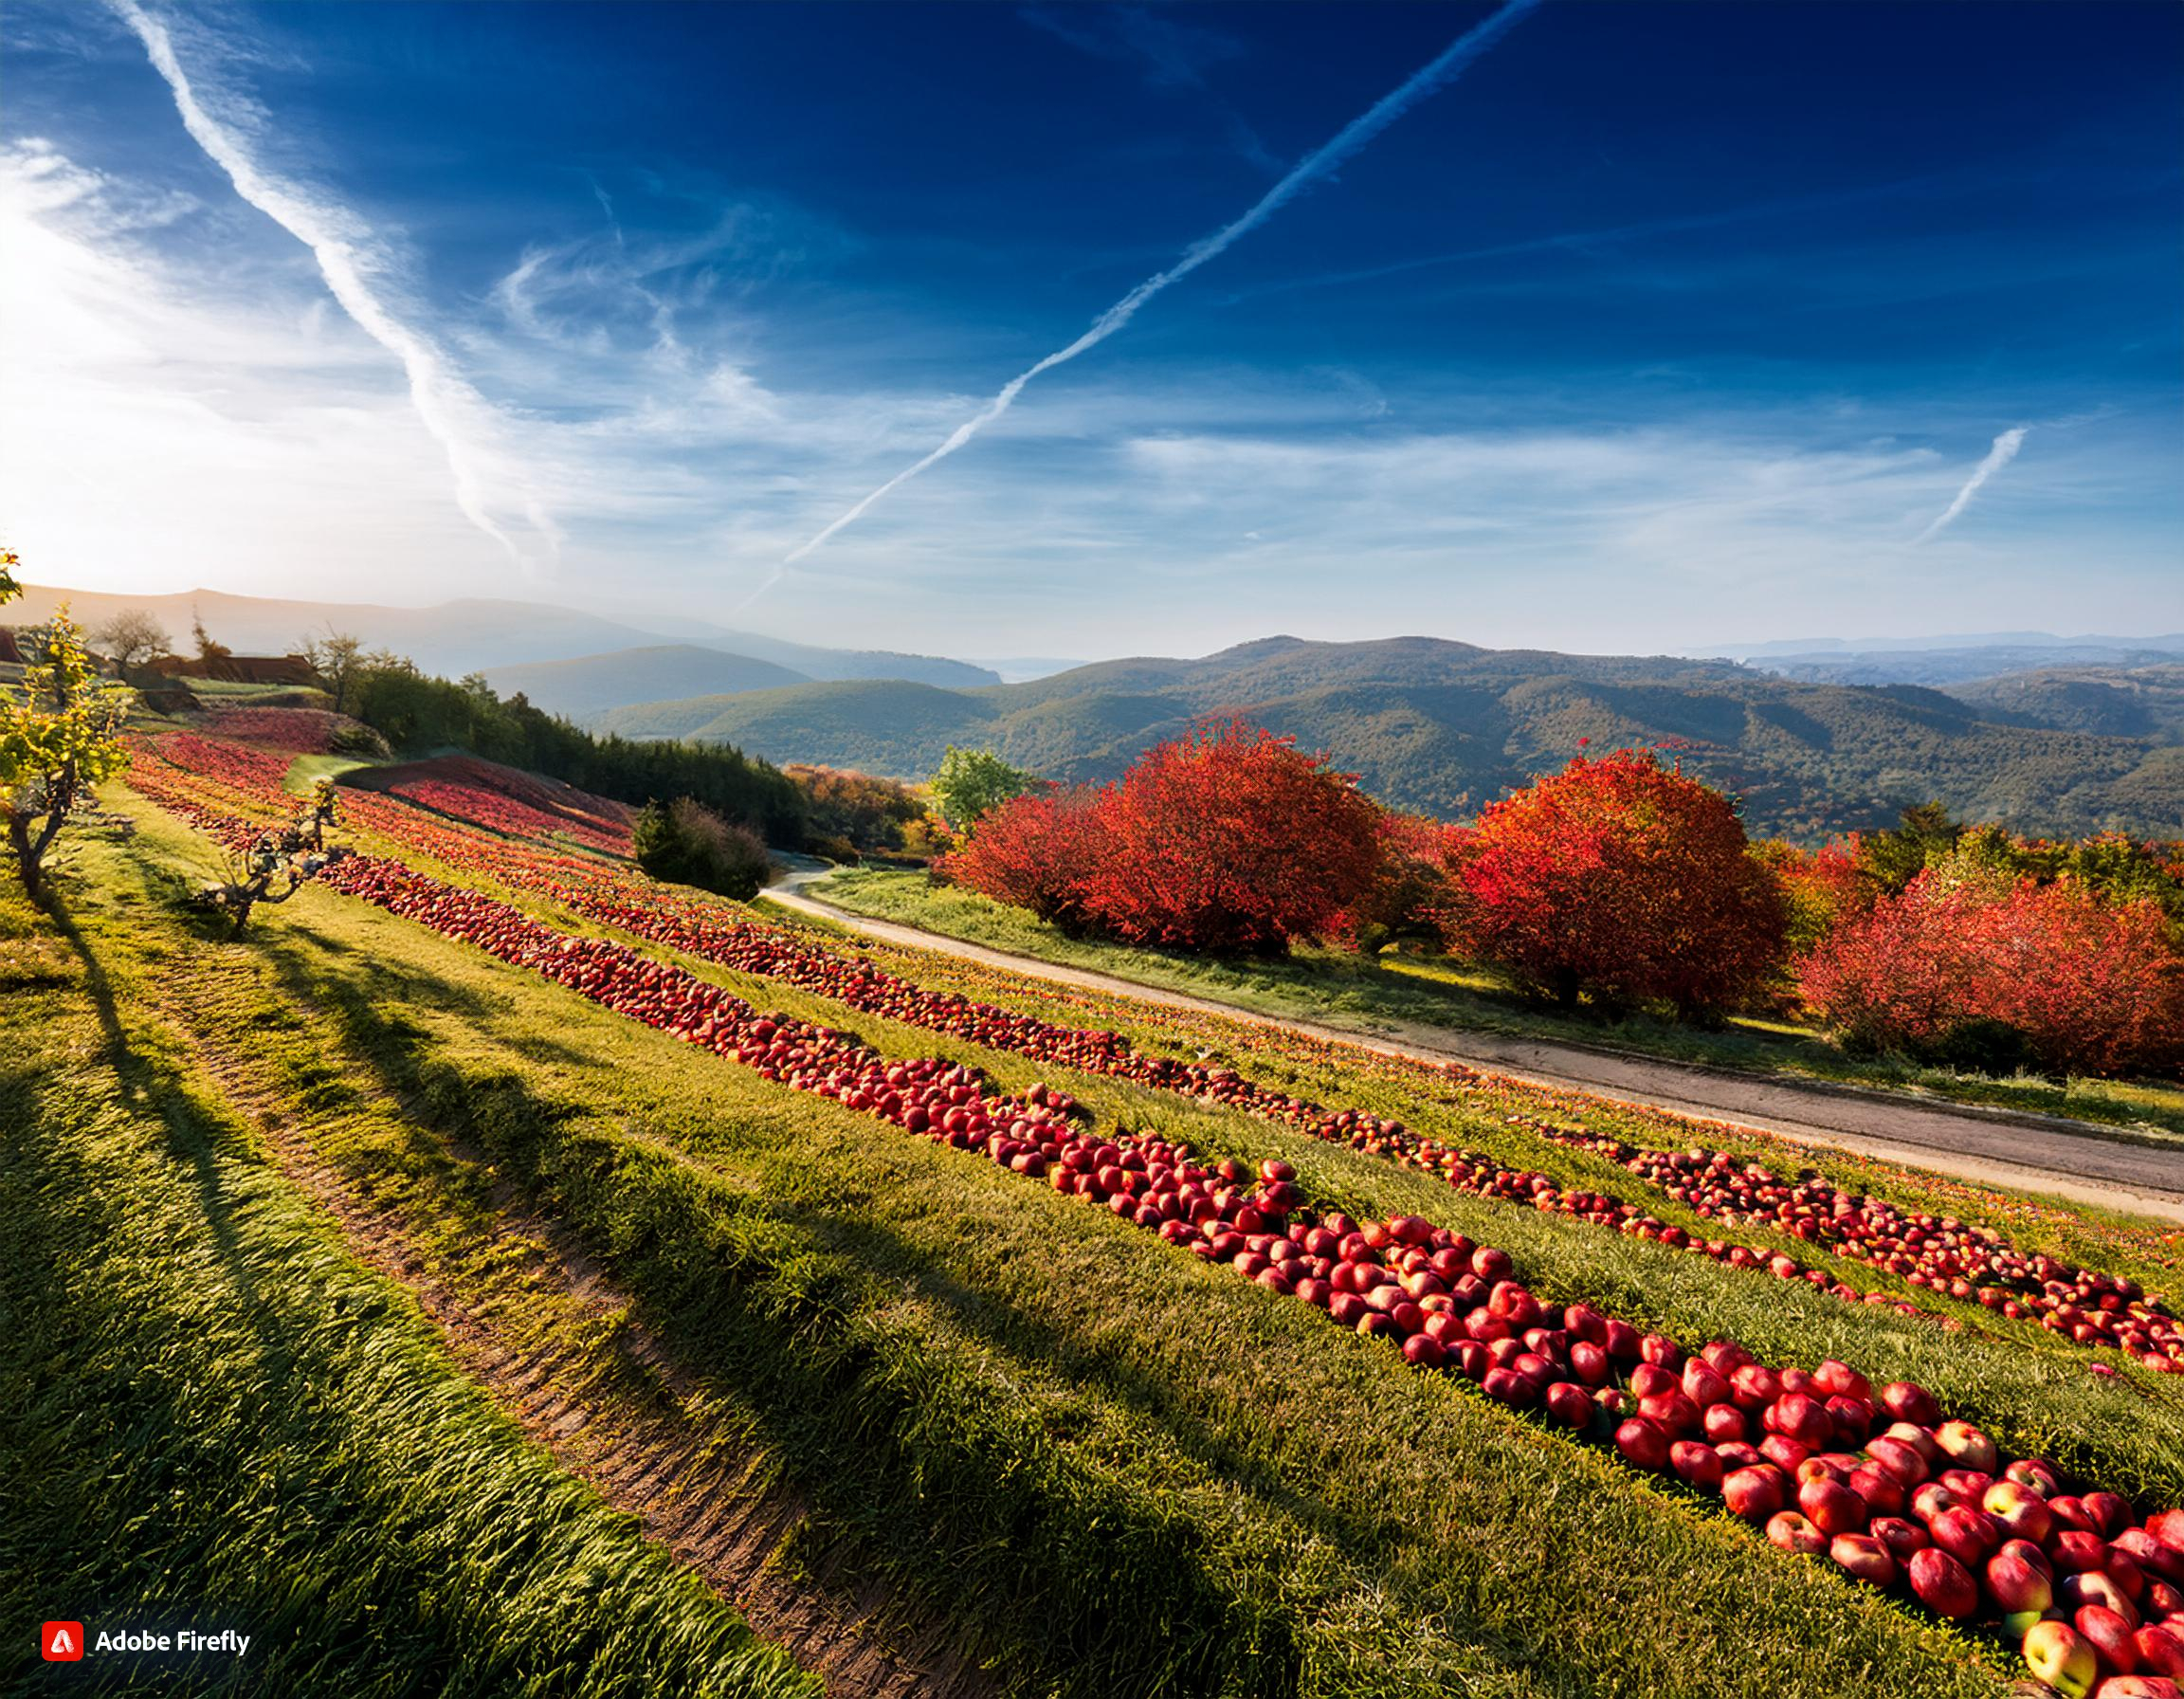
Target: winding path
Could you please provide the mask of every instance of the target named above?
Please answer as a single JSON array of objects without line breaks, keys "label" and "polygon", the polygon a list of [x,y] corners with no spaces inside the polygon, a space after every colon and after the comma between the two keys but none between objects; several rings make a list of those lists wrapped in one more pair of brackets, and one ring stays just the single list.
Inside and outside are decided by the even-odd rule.
[{"label": "winding path", "polygon": [[1263,1024],[1374,1051],[1432,1062],[1454,1061],[1527,1083],[1579,1090],[1622,1103],[1729,1123],[1807,1144],[1830,1146],[1983,1182],[2184,1223],[2184,1139],[2171,1143],[2136,1142],[2072,1120],[1906,1098],[1868,1088],[1780,1080],[1670,1061],[1476,1031],[1392,1022],[1378,1035],[1308,1021],[1263,1015],[1213,1000],[992,948],[896,922],[863,916],[813,898],[800,888],[831,868],[793,868],[764,894],[774,903],[890,943],[951,955],[1042,979]]}]

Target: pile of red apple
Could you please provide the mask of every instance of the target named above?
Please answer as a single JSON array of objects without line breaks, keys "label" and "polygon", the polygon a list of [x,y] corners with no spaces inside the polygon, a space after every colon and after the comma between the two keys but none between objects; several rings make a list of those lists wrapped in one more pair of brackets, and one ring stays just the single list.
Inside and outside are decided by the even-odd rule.
[{"label": "pile of red apple", "polygon": [[1699,1354],[1582,1305],[1544,1305],[1517,1281],[1508,1253],[1410,1215],[1367,1224],[1302,1210],[1289,1164],[1269,1160],[1254,1178],[1234,1160],[1202,1168],[1182,1146],[1059,1127],[1060,1142],[1043,1147],[1057,1189],[1083,1197],[1265,1287],[1315,1305],[1346,1328],[1389,1339],[1413,1365],[1463,1373],[1493,1398],[1574,1433],[1608,1439],[1625,1461],[1718,1497],[1783,1550],[1826,1558],[1873,1586],[1903,1588],[1942,1617],[1994,1620],[2020,1641],[2029,1667],[2064,1694],[2175,1699],[2184,1671],[2184,1510],[2170,1509],[2138,1523],[2126,1500],[2103,1490],[2071,1495],[2047,1462],[2001,1459],[1993,1441],[1970,1422],[1946,1419],[1930,1392],[1906,1382],[1875,1389],[1850,1366],[1830,1360],[1811,1372],[1765,1366],[1733,1342],[1715,1342]]},{"label": "pile of red apple", "polygon": [[1788,1179],[1730,1151],[1700,1148],[1675,1152],[1631,1146],[1619,1141],[1542,1122],[1524,1123],[1540,1137],[1613,1160],[1703,1215],[1732,1225],[1768,1225],[1840,1255],[1896,1272],[1911,1284],[1982,1305],[2010,1318],[2036,1317],[2042,1325],[2084,1346],[2115,1346],[2158,1373],[2184,1370],[2184,1326],[2135,1282],[2016,1250],[1993,1230],[1946,1216],[1906,1213],[1884,1199],[1846,1191],[1810,1171]]}]

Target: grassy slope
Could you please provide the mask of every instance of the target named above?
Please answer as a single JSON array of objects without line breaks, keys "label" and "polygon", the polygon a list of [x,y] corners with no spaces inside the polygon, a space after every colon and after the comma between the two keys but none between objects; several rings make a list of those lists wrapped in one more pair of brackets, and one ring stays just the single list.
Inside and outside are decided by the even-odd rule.
[{"label": "grassy slope", "polygon": [[1892,1060],[1860,1061],[1811,1031],[1776,1023],[1738,1020],[1719,1033],[1640,1016],[1607,1026],[1527,1008],[1489,973],[1440,960],[1364,959],[1346,953],[1314,950],[1276,962],[1234,962],[1069,938],[1023,912],[959,889],[929,886],[922,873],[846,868],[810,888],[810,894],[852,912],[895,921],[995,948],[1219,1000],[1245,1011],[1372,1032],[1401,1022],[1609,1047],[1756,1073],[1834,1081],[2077,1119],[2184,1138],[2184,1088],[2174,1085],[2075,1079],[2064,1086],[2034,1077],[1994,1080]]},{"label": "grassy slope", "polygon": [[[1983,1690],[1958,1640],[1602,1463],[1491,1408],[1461,1385],[1405,1373],[1387,1352],[1091,1211],[822,1103],[797,1097],[383,915],[312,890],[263,930],[260,946],[295,992],[334,1012],[349,1050],[337,1069],[374,1069],[565,1213],[611,1260],[655,1326],[731,1399],[820,1510],[812,1539],[848,1542],[920,1580],[964,1620],[983,1623],[1015,1668],[1073,1691],[1158,1691],[1156,1642],[1179,1690],[1767,1692]],[[1961,1341],[1440,1188],[1350,1154],[1100,1082],[1071,1081],[1104,1110],[1243,1148],[1291,1148],[1316,1186],[1365,1207],[1413,1207],[1511,1246],[1553,1293],[1606,1295],[1688,1330],[1719,1328],[1807,1361],[1832,1348],[1879,1370],[1919,1372],[2020,1439],[2084,1433],[2076,1453],[2109,1479],[2175,1497],[2184,1427],[2120,1393],[2093,1390],[2062,1352]],[[1021,1082],[1028,1066],[862,1018],[857,1029],[892,1052],[950,1049]],[[413,1185],[414,1163],[365,1151],[355,1160]],[[1697,1571],[1720,1582],[1694,1617],[1681,1604]],[[170,853],[177,834],[153,830],[145,851]]]},{"label": "grassy slope", "polygon": [[[0,1271],[0,1477],[9,1483],[0,1528],[0,1594],[10,1629],[0,1686],[41,1692],[61,1677],[72,1692],[242,1690],[303,1694],[510,1693],[784,1695],[815,1690],[781,1655],[755,1642],[731,1610],[534,1450],[452,1366],[434,1333],[398,1290],[361,1269],[253,1146],[158,1012],[162,976],[196,941],[164,921],[144,926],[117,897],[141,897],[140,874],[111,849],[88,848],[79,860],[102,888],[64,934],[0,883],[0,1216],[9,1228]],[[104,1660],[60,1672],[28,1658],[27,1621],[82,1617],[89,1627],[237,1627],[253,1638],[245,1660]]]}]

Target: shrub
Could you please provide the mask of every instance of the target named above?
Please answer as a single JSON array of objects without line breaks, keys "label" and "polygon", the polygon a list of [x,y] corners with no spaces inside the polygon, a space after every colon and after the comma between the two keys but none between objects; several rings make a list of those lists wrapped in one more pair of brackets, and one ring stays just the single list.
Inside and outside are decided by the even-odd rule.
[{"label": "shrub", "polygon": [[1103,853],[1094,792],[1075,789],[1045,791],[1021,796],[987,816],[964,845],[934,864],[936,877],[1021,907],[1074,935],[1094,929],[1099,920],[1088,904],[1088,892]]},{"label": "shrub", "polygon": [[1086,889],[1086,904],[1101,928],[1130,941],[1209,952],[1276,954],[1297,941],[1325,937],[1338,929],[1344,912],[1369,891],[1379,860],[1378,806],[1356,788],[1355,780],[1263,729],[1234,721],[1202,724],[1188,738],[1156,746],[1119,780],[1101,792],[1095,808],[1101,853]]},{"label": "shrub", "polygon": [[2172,1070],[2184,1065],[2184,975],[2159,905],[2151,897],[2108,902],[2073,878],[2042,884],[1945,860],[1823,938],[1802,964],[1801,984],[1808,1006],[1854,1046],[1994,1071],[2031,1060],[2050,1071],[2099,1074]]},{"label": "shrub", "polygon": [[1509,969],[1521,982],[1568,1005],[1584,994],[1608,1002],[1660,999],[1691,1015],[1738,1005],[1760,986],[1781,952],[1787,905],[1775,879],[1753,853],[1734,807],[1723,795],[1661,763],[1651,751],[1623,750],[1596,759],[1580,754],[1563,770],[1487,808],[1474,827],[1458,834],[1452,854],[1459,886],[1448,918],[1455,945]]},{"label": "shrub", "polygon": [[658,880],[693,886],[738,900],[749,900],[765,885],[771,870],[765,845],[749,828],[727,822],[693,799],[685,796],[665,807],[652,801],[642,810],[632,827],[632,848],[640,867]]}]

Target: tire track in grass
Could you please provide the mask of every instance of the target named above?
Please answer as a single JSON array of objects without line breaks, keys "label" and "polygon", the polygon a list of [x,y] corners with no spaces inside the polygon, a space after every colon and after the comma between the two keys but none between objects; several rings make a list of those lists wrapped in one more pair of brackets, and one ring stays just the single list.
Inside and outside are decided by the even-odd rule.
[{"label": "tire track in grass", "polygon": [[[537,1212],[474,1150],[426,1124],[385,1087],[347,1080],[368,1112],[393,1124],[433,1163],[481,1187],[492,1218],[490,1241],[479,1251],[502,1290],[477,1291],[421,1241],[395,1206],[375,1203],[317,1145],[273,1055],[239,1042],[237,974],[256,967],[216,949],[181,965],[167,983],[207,1073],[261,1137],[280,1170],[335,1220],[356,1259],[408,1289],[465,1370],[550,1453],[740,1610],[757,1634],[785,1647],[839,1699],[994,1699],[998,1684],[956,1654],[946,1631],[877,1578],[841,1573],[821,1555],[817,1576],[785,1558],[808,1516],[787,1487],[759,1479],[759,1460],[707,1425],[704,1392],[631,1314],[632,1306],[567,1228]],[[505,1293],[553,1311],[555,1338],[544,1345],[516,1335]],[[314,1031],[322,1054],[339,1053],[318,1009],[285,1003],[286,1013]],[[271,995],[262,976],[251,989]]]}]

